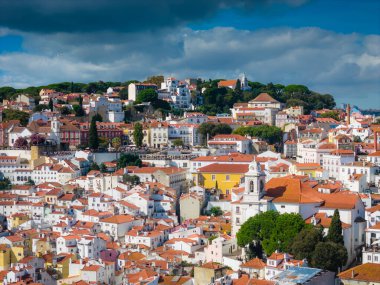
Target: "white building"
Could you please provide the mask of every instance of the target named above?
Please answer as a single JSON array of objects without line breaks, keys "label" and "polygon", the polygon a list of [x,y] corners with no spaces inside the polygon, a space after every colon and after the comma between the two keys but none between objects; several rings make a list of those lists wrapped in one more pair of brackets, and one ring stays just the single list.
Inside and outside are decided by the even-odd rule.
[{"label": "white building", "polygon": [[265,174],[266,173],[262,172],[259,162],[253,161],[249,164],[249,171],[245,174],[244,179],[244,191],[242,195],[239,200],[232,202],[232,235],[235,236],[238,231],[243,223],[251,217],[261,212],[265,212],[268,208],[267,201],[268,200],[262,199],[265,194]]},{"label": "white building", "polygon": [[143,220],[142,219],[138,219],[132,216],[128,215],[115,215],[110,217],[100,220],[100,223],[102,231],[107,233],[115,239],[113,240],[124,240],[125,234],[135,226],[139,226],[143,224]]},{"label": "white building", "polygon": [[208,147],[210,148],[214,148],[220,150],[221,150],[226,154],[233,152],[247,153],[247,154],[252,152],[252,144],[251,140],[245,137],[240,135],[228,134],[220,134],[215,136],[210,140],[208,140]]},{"label": "white building", "polygon": [[176,124],[170,124],[169,127],[169,140],[172,140],[179,139],[183,141],[184,145],[194,146],[201,145],[202,143],[202,135],[198,132],[199,126],[198,124],[187,124],[180,123]]},{"label": "white building", "polygon": [[319,143],[316,141],[309,139],[308,140],[301,142],[300,141],[297,145],[297,159],[296,159],[298,163],[318,163],[322,165],[323,165],[323,156],[327,154],[329,154],[336,149],[336,148],[335,144],[331,143],[324,143],[326,142]]},{"label": "white building", "polygon": [[186,109],[190,108],[191,96],[188,84],[184,81],[181,81],[171,77],[167,77],[165,81],[161,83],[161,89],[158,90],[158,98],[170,102],[174,106],[178,108],[182,108]]},{"label": "white building", "polygon": [[327,171],[330,178],[339,178],[339,174],[340,166],[346,164],[351,163],[355,161],[355,155],[353,151],[349,150],[333,150],[328,154],[324,154],[323,157],[323,169]]},{"label": "white building", "polygon": [[95,236],[83,236],[77,241],[77,245],[78,252],[81,258],[97,259],[100,258],[100,253],[101,251],[106,249],[106,242],[105,240]]}]

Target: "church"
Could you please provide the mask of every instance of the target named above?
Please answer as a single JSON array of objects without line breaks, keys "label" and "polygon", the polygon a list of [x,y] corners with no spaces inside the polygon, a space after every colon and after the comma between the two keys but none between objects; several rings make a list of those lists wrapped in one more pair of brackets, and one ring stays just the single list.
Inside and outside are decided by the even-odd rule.
[{"label": "church", "polygon": [[261,169],[260,165],[255,159],[250,163],[248,172],[244,175],[244,186],[235,190],[233,194],[232,200],[236,200],[231,203],[232,215],[232,234],[234,237],[239,230],[241,225],[248,219],[253,216],[259,213],[264,212],[268,210],[268,203],[264,196],[265,196],[265,173]]}]

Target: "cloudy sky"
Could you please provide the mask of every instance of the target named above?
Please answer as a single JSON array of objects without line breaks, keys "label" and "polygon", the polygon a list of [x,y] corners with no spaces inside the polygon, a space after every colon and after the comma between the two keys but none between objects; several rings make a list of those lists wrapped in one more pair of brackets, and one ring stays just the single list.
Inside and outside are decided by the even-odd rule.
[{"label": "cloudy sky", "polygon": [[23,87],[65,81],[85,82],[94,81],[124,81],[134,79],[142,80],[151,75],[161,74],[179,77],[226,78],[235,78],[244,71],[250,80],[266,83],[303,84],[318,92],[334,94],[338,103],[349,102],[365,108],[380,108],[380,1],[376,0],[218,0],[27,0],[0,0],[0,86]]}]

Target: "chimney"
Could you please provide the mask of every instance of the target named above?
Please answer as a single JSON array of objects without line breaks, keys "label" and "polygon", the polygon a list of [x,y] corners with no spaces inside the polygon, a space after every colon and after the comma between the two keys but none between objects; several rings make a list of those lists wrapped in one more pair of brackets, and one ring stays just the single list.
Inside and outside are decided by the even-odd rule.
[{"label": "chimney", "polygon": [[351,278],[354,278],[355,277],[355,273],[353,269],[351,272]]}]

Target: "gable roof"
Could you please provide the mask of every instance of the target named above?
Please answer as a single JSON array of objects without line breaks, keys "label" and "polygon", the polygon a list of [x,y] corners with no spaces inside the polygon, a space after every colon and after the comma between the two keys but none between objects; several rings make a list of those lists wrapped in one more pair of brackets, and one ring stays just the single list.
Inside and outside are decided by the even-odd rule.
[{"label": "gable roof", "polygon": [[370,263],[366,263],[361,265],[354,267],[342,272],[338,275],[340,279],[349,280],[363,281],[370,282],[380,282],[380,264]]}]

